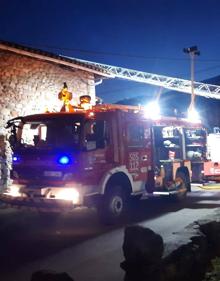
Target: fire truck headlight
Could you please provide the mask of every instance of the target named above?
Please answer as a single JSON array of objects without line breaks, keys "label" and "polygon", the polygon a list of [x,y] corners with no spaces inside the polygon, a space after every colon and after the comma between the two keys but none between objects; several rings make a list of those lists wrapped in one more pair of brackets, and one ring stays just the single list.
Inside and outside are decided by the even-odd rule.
[{"label": "fire truck headlight", "polygon": [[9,187],[4,193],[13,197],[17,197],[21,196],[20,189],[20,187],[15,185],[13,185]]},{"label": "fire truck headlight", "polygon": [[66,188],[62,190],[60,190],[58,191],[55,196],[56,199],[68,200],[72,201],[73,204],[77,204],[79,201],[79,193],[76,189],[72,188]]},{"label": "fire truck headlight", "polygon": [[155,119],[153,120],[158,119],[160,118],[160,109],[159,104],[155,101],[153,101],[149,103],[144,107],[144,115],[146,118]]}]

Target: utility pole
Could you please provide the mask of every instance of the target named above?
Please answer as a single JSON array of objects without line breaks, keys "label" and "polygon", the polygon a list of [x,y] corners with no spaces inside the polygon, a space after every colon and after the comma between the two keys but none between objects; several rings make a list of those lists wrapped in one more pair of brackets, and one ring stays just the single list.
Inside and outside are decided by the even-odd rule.
[{"label": "utility pole", "polygon": [[185,48],[184,47],[183,52],[188,54],[190,55],[191,67],[191,102],[189,107],[189,111],[191,112],[195,110],[195,100],[194,83],[194,76],[195,68],[194,64],[195,58],[196,55],[200,55],[200,51],[198,50],[197,46],[191,46],[193,47]]}]

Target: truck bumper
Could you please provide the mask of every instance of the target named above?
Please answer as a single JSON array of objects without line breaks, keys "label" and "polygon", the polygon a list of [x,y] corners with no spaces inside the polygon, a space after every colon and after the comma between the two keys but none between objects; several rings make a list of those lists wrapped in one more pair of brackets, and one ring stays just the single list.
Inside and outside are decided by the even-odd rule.
[{"label": "truck bumper", "polygon": [[58,199],[37,198],[36,197],[32,198],[26,197],[16,197],[5,194],[1,194],[0,197],[0,202],[12,207],[22,208],[22,207],[27,208],[48,212],[55,212],[70,211],[74,209],[78,205],[75,205],[70,201]]}]

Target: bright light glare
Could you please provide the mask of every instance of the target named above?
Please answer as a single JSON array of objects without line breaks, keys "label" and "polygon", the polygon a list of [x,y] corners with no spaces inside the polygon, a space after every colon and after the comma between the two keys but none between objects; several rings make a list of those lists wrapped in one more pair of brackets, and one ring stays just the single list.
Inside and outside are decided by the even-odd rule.
[{"label": "bright light glare", "polygon": [[88,116],[90,117],[94,117],[95,113],[94,115],[94,112],[89,112]]},{"label": "bright light glare", "polygon": [[79,202],[79,192],[75,189],[70,188],[72,189],[68,189],[58,190],[60,191],[56,193],[55,196],[56,199],[69,200],[73,202],[73,204],[75,204]]},{"label": "bright light glare", "polygon": [[190,109],[188,111],[188,120],[193,123],[200,123],[201,121],[199,114],[194,108]]},{"label": "bright light glare", "polygon": [[150,118],[156,120],[154,119],[159,119],[160,117],[160,109],[159,104],[155,101],[153,101],[149,103],[144,107],[144,115],[146,118]]},{"label": "bright light glare", "polygon": [[21,196],[20,189],[20,187],[16,186],[12,186],[10,187],[9,187],[5,193],[5,194],[9,195],[13,197],[16,197]]},{"label": "bright light glare", "polygon": [[82,103],[81,106],[84,110],[88,110],[91,109],[91,104],[87,103]]}]

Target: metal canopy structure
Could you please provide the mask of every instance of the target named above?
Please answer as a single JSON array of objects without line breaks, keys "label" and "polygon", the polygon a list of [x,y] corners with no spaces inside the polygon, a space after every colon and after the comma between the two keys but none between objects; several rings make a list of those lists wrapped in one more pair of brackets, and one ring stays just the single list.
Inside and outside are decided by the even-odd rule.
[{"label": "metal canopy structure", "polygon": [[[167,89],[190,94],[192,93],[191,80],[188,80],[161,75],[144,72],[120,67],[103,64],[92,62],[91,61],[79,60],[103,69],[113,78],[119,78],[152,85],[162,87]],[[197,82],[194,82],[194,91],[196,95],[202,96],[208,98],[220,99],[220,86],[216,85],[209,84]]]}]

